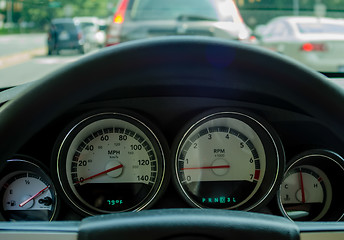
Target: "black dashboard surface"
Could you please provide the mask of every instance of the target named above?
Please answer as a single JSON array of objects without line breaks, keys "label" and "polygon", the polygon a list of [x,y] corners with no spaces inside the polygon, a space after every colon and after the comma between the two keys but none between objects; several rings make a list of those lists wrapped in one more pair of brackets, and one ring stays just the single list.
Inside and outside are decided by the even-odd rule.
[{"label": "black dashboard surface", "polygon": [[[7,96],[7,91],[14,92],[12,89],[2,92],[3,99],[15,99],[3,105],[0,133],[3,139],[7,139],[0,152],[3,161],[14,156],[34,158],[48,167],[50,176],[56,175],[55,161],[57,144],[64,135],[60,134],[76,119],[95,111],[114,112],[123,112],[147,119],[159,133],[165,146],[167,179],[164,184],[166,188],[150,207],[154,209],[175,208],[188,208],[192,207],[181,197],[173,182],[172,162],[177,139],[184,133],[183,129],[196,117],[208,111],[230,111],[248,113],[267,123],[277,135],[283,146],[286,165],[280,166],[282,171],[295,160],[295,156],[305,152],[319,149],[333,152],[344,157],[342,129],[338,127],[342,116],[339,102],[342,92],[329,84],[319,75],[277,55],[264,53],[254,48],[248,50],[244,46],[206,39],[174,38],[166,40],[156,40],[155,47],[148,41],[140,45],[125,44],[121,47],[104,51],[86,60],[81,61],[35,84],[28,86],[22,93]],[[283,176],[279,176],[276,185],[266,201],[253,211],[281,215],[276,195]],[[84,215],[74,208],[65,198],[61,198],[57,220],[81,219]],[[62,194],[56,177],[52,177],[57,188],[57,195]],[[334,96],[328,99],[323,99],[325,93]],[[226,45],[224,53],[220,50]]]}]

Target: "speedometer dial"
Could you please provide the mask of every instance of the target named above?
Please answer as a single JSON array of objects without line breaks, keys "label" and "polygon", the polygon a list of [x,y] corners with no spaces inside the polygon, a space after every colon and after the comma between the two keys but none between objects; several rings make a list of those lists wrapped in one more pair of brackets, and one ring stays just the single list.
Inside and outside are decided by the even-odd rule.
[{"label": "speedometer dial", "polygon": [[245,114],[233,112],[220,112],[210,114],[193,123],[186,131],[183,136],[179,141],[175,156],[174,163],[177,185],[184,197],[193,205],[200,207],[234,209],[250,209],[260,204],[263,200],[267,198],[276,182],[280,177],[283,166],[284,160],[282,148],[278,139],[273,133],[272,128],[267,129],[266,125]]},{"label": "speedometer dial", "polygon": [[162,146],[151,129],[141,121],[128,115],[117,113],[104,113],[91,116],[82,120],[67,134],[60,147],[57,159],[58,177],[67,198],[79,209],[88,214],[139,210],[146,207],[154,200],[160,189],[165,175],[165,164]]}]

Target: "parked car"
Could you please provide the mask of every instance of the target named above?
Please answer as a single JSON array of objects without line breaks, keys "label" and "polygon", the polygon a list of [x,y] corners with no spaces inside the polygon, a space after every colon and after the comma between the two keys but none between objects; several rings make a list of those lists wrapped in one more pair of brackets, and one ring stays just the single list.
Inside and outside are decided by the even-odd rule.
[{"label": "parked car", "polygon": [[279,17],[272,20],[265,26],[258,26],[256,30],[260,45],[267,48],[293,58],[314,69],[321,72],[344,72],[344,21],[339,19],[312,17]]},{"label": "parked car", "polygon": [[51,21],[50,28],[48,34],[48,38],[47,42],[48,46],[48,56],[54,53],[59,54],[61,50],[72,49],[78,50],[80,53],[84,53],[84,47],[85,41],[83,33],[81,27],[78,22],[72,19],[68,18],[63,18],[59,19],[54,19]]},{"label": "parked car", "polygon": [[114,14],[113,21],[109,26],[107,33],[106,46],[114,45],[119,43],[137,39],[149,38],[159,36],[185,35],[212,36],[227,39],[231,39],[245,41],[249,41],[250,35],[250,30],[244,22],[238,9],[233,0],[177,0],[173,1],[165,0],[121,0],[118,4],[116,13]]}]

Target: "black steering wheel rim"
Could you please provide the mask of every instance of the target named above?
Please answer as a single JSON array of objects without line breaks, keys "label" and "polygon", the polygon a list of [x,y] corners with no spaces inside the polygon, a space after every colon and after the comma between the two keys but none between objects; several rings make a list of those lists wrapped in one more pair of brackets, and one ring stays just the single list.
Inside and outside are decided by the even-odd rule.
[{"label": "black steering wheel rim", "polygon": [[[219,89],[222,95],[229,98],[237,91],[245,91],[272,96],[297,106],[306,113],[318,119],[328,126],[340,139],[344,141],[344,129],[341,124],[344,120],[343,91],[336,86],[328,82],[325,77],[282,56],[250,46],[228,41],[204,37],[165,37],[148,40],[144,40],[121,44],[115,47],[106,49],[70,65],[36,82],[18,97],[2,106],[0,110],[0,135],[3,139],[0,150],[0,162],[8,159],[27,141],[38,131],[54,119],[68,110],[77,105],[112,89],[117,89],[117,95],[126,97],[132,94],[132,88],[136,89],[135,95],[145,95],[144,90],[150,88],[157,89],[157,95],[163,91],[168,94],[169,89],[179,89],[188,85],[188,93],[206,89]],[[216,98],[218,93],[206,93]]]}]

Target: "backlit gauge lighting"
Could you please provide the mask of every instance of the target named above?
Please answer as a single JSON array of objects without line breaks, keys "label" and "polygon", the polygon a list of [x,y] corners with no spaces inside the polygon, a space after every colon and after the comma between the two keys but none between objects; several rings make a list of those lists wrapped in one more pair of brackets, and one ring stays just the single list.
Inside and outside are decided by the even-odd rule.
[{"label": "backlit gauge lighting", "polygon": [[[278,167],[280,163],[279,159],[277,146],[271,138],[266,130],[252,118],[244,114],[229,112],[220,112],[208,116],[198,121],[189,128],[180,141],[176,151],[175,160],[176,183],[178,187],[189,202],[198,207],[233,209],[243,209],[252,208],[260,203],[266,196],[274,185],[279,171]],[[263,187],[266,192],[262,191],[257,191]]]},{"label": "backlit gauge lighting", "polygon": [[119,113],[100,113],[82,120],[68,133],[59,149],[57,162],[58,172],[58,178],[69,201],[73,203],[75,207],[87,214],[105,213],[127,211],[137,211],[147,207],[153,201],[160,190],[165,174],[165,162],[162,147],[154,133],[143,123],[135,118]]}]

